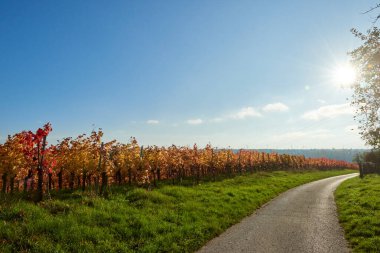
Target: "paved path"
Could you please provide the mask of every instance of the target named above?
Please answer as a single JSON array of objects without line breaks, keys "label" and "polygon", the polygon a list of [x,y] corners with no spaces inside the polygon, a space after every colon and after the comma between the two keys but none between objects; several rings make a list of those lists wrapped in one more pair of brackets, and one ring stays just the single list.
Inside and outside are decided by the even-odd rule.
[{"label": "paved path", "polygon": [[357,176],[357,173],[348,175],[338,176],[317,181],[300,186],[283,193],[253,214],[230,228],[218,237],[208,242],[204,247],[199,250],[199,253],[210,253],[259,252],[330,252],[334,253],[345,252],[350,252],[344,238],[343,231],[338,222],[336,207],[333,193],[337,186],[343,181],[352,177]]}]

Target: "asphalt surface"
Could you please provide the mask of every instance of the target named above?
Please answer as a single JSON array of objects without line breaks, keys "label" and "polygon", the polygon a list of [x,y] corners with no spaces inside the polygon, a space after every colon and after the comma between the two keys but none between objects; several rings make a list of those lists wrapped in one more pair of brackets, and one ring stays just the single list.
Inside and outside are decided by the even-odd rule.
[{"label": "asphalt surface", "polygon": [[344,237],[343,231],[338,222],[336,206],[333,193],[337,186],[343,181],[352,177],[357,176],[357,174],[352,174],[348,175],[338,176],[309,183],[292,189],[287,191],[265,205],[252,215],[245,218],[239,223],[231,227],[218,237],[210,241],[197,252],[204,253],[267,252],[330,252],[334,253],[345,252],[350,252],[348,245]]}]

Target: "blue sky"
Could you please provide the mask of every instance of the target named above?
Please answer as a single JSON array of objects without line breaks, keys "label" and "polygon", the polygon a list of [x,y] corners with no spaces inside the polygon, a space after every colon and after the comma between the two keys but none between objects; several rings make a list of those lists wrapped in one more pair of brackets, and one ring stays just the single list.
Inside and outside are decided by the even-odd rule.
[{"label": "blue sky", "polygon": [[108,139],[116,138],[124,143],[133,135],[144,145],[191,145],[196,142],[203,145],[209,142],[218,147],[251,148],[358,148],[365,147],[356,130],[348,100],[352,91],[339,87],[332,79],[332,70],[348,60],[347,52],[361,44],[349,31],[352,26],[363,31],[370,29],[374,15],[360,14],[377,3],[369,0],[335,1],[324,0],[318,1],[176,1],[74,1],[1,1],[0,6],[0,110],[1,114],[0,142],[9,134],[28,129],[35,129],[49,121],[54,125],[51,140],[75,135],[102,127]]}]

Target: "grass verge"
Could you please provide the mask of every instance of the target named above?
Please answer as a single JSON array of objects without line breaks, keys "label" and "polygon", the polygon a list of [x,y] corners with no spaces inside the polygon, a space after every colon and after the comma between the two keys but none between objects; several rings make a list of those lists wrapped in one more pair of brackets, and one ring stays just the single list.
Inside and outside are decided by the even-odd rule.
[{"label": "grass verge", "polygon": [[319,171],[299,173],[283,172],[261,173],[240,176],[216,182],[210,182],[195,186],[182,186],[162,185],[158,188],[151,191],[139,188],[113,188],[111,193],[107,199],[98,197],[89,192],[59,193],[51,200],[45,200],[37,205],[14,197],[0,202],[0,246],[1,252],[181,252],[192,252],[196,250],[209,240],[240,220],[268,201],[287,189],[315,180],[354,172],[349,170],[339,171]]},{"label": "grass verge", "polygon": [[338,187],[335,194],[339,215],[339,219],[345,231],[346,238],[348,239],[354,252],[380,252],[380,175],[366,175],[363,180],[357,177],[347,180]]}]

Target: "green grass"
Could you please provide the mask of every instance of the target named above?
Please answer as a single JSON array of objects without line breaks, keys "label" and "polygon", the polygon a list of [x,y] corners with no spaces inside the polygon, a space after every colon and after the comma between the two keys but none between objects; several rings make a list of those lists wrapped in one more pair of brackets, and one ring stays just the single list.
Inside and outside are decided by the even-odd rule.
[{"label": "green grass", "polygon": [[350,243],[354,252],[380,252],[380,175],[368,175],[363,178],[365,179],[356,178],[350,179],[342,183],[338,188],[335,194],[339,213],[339,219],[344,228],[346,237]]},{"label": "green grass", "polygon": [[0,252],[194,252],[209,240],[225,230],[283,191],[304,183],[323,178],[354,172],[349,170],[336,171],[298,173],[282,172],[262,173],[240,176],[215,182],[208,182],[195,186],[182,186],[162,185],[157,189],[150,191],[139,188],[114,187],[107,199],[95,196],[94,194],[77,192],[72,193],[66,192],[56,194],[53,199],[36,204],[13,197],[4,196],[0,205]]}]

